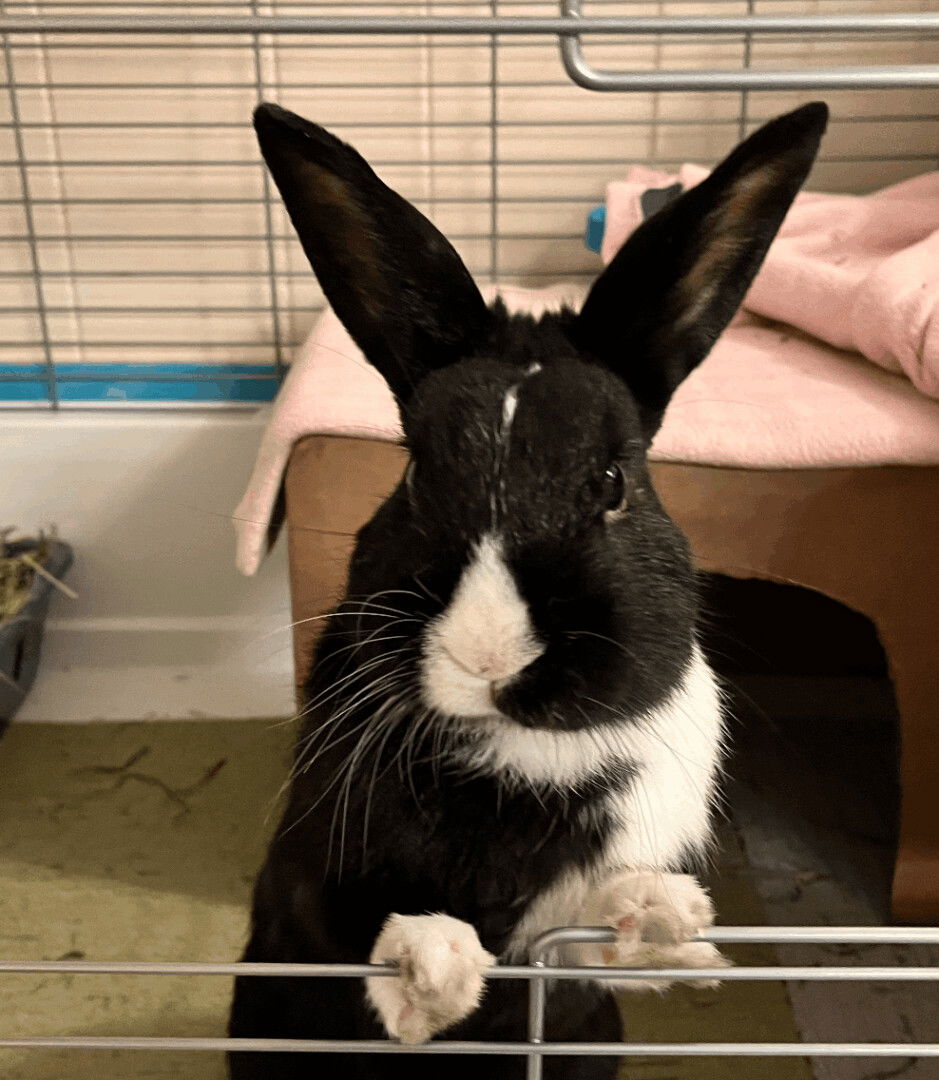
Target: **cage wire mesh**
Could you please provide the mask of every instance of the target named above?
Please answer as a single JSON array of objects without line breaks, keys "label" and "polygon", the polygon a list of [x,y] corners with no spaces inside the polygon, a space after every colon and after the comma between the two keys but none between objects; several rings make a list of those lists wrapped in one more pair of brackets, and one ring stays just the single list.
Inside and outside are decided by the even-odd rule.
[{"label": "cage wire mesh", "polygon": [[[615,940],[615,931],[596,927],[565,927],[543,933],[531,946],[528,964],[495,966],[488,971],[487,979],[525,980],[528,986],[528,1022],[524,1041],[480,1042],[442,1039],[416,1046],[388,1040],[253,1038],[79,1035],[0,1037],[0,1049],[98,1051],[248,1051],[262,1053],[448,1054],[509,1056],[525,1059],[526,1080],[541,1080],[546,1057],[788,1057],[890,1059],[939,1059],[939,1042],[897,1042],[677,1042],[563,1043],[545,1039],[545,1008],[551,980],[591,978],[602,981],[625,981],[652,978],[686,980],[690,972],[678,969],[592,968],[561,963],[564,948],[587,943],[608,943]],[[244,976],[248,977],[333,978],[398,977],[394,965],[247,963],[154,963],[70,961],[0,962],[0,976],[27,973],[58,975]],[[737,943],[855,945],[939,945],[939,928],[721,927],[700,936],[721,945]],[[939,982],[939,966],[783,966],[698,969],[693,977],[731,981],[802,980],[824,982]],[[888,1067],[882,1076],[897,1075]]]},{"label": "cage wire mesh", "polygon": [[[711,165],[754,125],[806,98],[804,90],[590,93],[568,79],[558,56],[558,37],[547,33],[324,33],[323,18],[412,20],[411,26],[449,25],[457,18],[557,19],[559,10],[546,0],[437,0],[236,2],[75,0],[2,0],[3,82],[0,161],[0,402],[10,405],[221,404],[267,400],[323,301],[257,153],[248,119],[258,98],[273,99],[330,127],[359,148],[386,181],[418,204],[453,240],[478,279],[538,284],[587,281],[599,263],[582,242],[585,214],[603,199],[605,184],[636,162],[669,169],[688,159]],[[797,16],[900,15],[919,20],[867,32],[837,30],[761,33],[603,33],[584,42],[591,65],[641,75],[672,68],[697,72],[917,65],[932,76],[932,85],[842,86],[824,93],[835,116],[810,185],[827,190],[864,192],[936,166],[939,127],[939,18],[927,0],[591,0],[580,19]],[[204,32],[235,19],[264,19],[267,27],[304,17],[320,24],[301,33]],[[165,23],[197,18],[203,32],[152,32],[145,23],[155,16]],[[107,31],[76,33],[74,23],[107,21]]]},{"label": "cage wire mesh", "polygon": [[[424,30],[456,18],[551,18],[558,12],[545,0],[479,3],[463,0],[306,2],[117,0],[0,0],[4,94],[0,122],[0,402],[16,406],[233,404],[268,399],[323,301],[258,156],[248,118],[258,99],[273,99],[322,123],[355,144],[388,182],[421,207],[451,238],[478,279],[536,285],[558,280],[584,282],[597,272],[597,259],[583,244],[584,215],[603,198],[605,184],[636,162],[668,170],[689,159],[711,165],[755,125],[806,98],[800,89],[591,94],[567,77],[551,33],[306,33],[264,32],[155,31],[144,24],[152,16],[213,20],[324,17],[413,19]],[[788,33],[605,33],[583,46],[590,66],[613,72],[791,70],[854,66],[869,72],[917,64],[918,78],[844,80],[825,92],[834,120],[809,185],[828,190],[863,192],[936,167],[939,126],[939,23],[930,0],[657,0],[592,0],[583,17],[706,17],[919,13],[932,17],[870,32],[801,29]],[[939,1057],[939,1044],[749,1044],[597,1045],[591,1054]],[[529,980],[532,1004],[527,1042],[499,1047],[433,1045],[425,1052],[508,1053],[526,1057],[529,1080],[539,1078],[544,1057],[564,1050],[543,1041],[542,1012],[547,978],[584,976],[544,967],[549,948],[586,933],[581,928],[544,941],[530,964],[493,973]],[[720,941],[939,943],[939,930],[722,929],[707,936]],[[719,974],[731,979],[939,980],[939,967],[740,969]],[[250,972],[244,965],[36,963],[0,963],[0,975],[18,972],[225,975]],[[81,1038],[0,1040],[0,1047],[65,1045],[87,1049],[220,1049],[224,1039]],[[111,20],[105,31],[63,30],[66,21],[96,17]],[[398,1052],[394,1043],[380,1043],[368,1052]],[[347,967],[341,974],[359,978],[370,969]],[[24,30],[23,16],[41,17]]]}]

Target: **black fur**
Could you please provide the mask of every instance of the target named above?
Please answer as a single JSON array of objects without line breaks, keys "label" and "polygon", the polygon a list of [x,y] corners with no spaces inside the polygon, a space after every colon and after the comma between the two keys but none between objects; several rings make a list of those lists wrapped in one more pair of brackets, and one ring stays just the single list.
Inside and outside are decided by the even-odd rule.
[{"label": "black fur", "polygon": [[[571,867],[589,867],[600,855],[607,834],[606,795],[630,782],[632,763],[616,760],[572,790],[508,781],[468,765],[481,728],[431,713],[422,702],[419,672],[423,628],[445,609],[476,542],[495,526],[545,652],[494,698],[506,722],[542,729],[581,729],[618,718],[627,725],[674,690],[689,662],[697,609],[687,543],[656,501],[644,455],[671,391],[704,355],[733,314],[811,163],[825,123],[825,107],[814,104],[769,125],[740,147],[701,187],[681,197],[641,227],[597,282],[580,315],[509,316],[499,303],[487,309],[453,249],[420,214],[383,185],[356,153],[322,130],[273,106],[261,106],[255,119],[262,150],[327,296],[368,359],[386,376],[398,399],[412,462],[408,474],[357,537],[346,599],[328,623],[306,688],[308,707],[284,817],[257,884],[247,960],[364,962],[388,914],[443,912],[475,926],[484,948],[501,955],[529,903]],[[356,980],[240,979],[230,1021],[232,1035],[300,1038],[383,1037]],[[233,1080],[351,1077],[523,1077],[524,1063],[507,1059],[233,1055]],[[550,997],[548,1038],[601,1041],[620,1038],[620,1018],[608,992],[566,983]],[[524,1036],[525,988],[492,980],[481,1008],[448,1034],[447,1038],[518,1039]],[[606,1080],[616,1069],[609,1059],[548,1060],[545,1075],[562,1080]],[[610,516],[604,501],[604,473],[613,462],[625,476],[626,513]],[[510,440],[501,438],[505,395],[520,385]]]}]

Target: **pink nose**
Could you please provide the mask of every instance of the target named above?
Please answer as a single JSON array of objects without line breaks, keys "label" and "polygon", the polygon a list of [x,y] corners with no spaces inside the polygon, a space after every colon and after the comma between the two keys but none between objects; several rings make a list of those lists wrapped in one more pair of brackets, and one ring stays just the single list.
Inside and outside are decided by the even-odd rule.
[{"label": "pink nose", "polygon": [[450,649],[446,649],[447,654],[453,662],[469,674],[479,678],[487,679],[494,682],[504,679],[516,673],[520,668],[505,661],[502,657],[495,653],[488,653],[459,656],[455,655]]}]

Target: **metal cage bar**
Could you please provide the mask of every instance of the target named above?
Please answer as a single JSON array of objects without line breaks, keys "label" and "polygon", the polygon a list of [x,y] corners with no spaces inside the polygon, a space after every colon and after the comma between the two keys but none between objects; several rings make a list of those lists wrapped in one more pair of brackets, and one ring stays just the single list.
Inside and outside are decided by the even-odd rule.
[{"label": "metal cage bar", "polygon": [[[8,34],[2,34],[2,48],[8,81],[6,86],[11,117],[10,126],[12,130],[16,156],[15,163],[19,181],[24,218],[25,238],[29,254],[30,271],[35,299],[35,309],[45,367],[45,378],[49,403],[54,410],[58,404],[58,392],[54,358],[39,250],[39,244],[35,225],[27,156],[25,151],[17,85],[14,75],[14,59]],[[0,0],[0,17],[5,13],[5,3]]]},{"label": "metal cage bar", "polygon": [[[373,15],[373,0],[346,0],[340,12],[319,0],[288,0],[272,15],[256,0],[197,4],[106,0],[40,0],[37,12],[21,0],[2,0],[0,18],[8,112],[0,121],[1,212],[0,245],[14,256],[0,271],[0,317],[9,329],[0,342],[0,400],[15,405],[88,403],[106,370],[114,398],[141,405],[132,388],[145,378],[155,388],[202,383],[190,403],[204,406],[211,382],[231,389],[247,404],[273,392],[307,319],[322,303],[301,304],[294,287],[308,274],[282,221],[279,200],[258,158],[238,143],[251,102],[264,95],[325,91],[332,106],[318,121],[380,143],[368,160],[382,171],[433,169],[445,179],[428,194],[391,181],[432,216],[460,219],[446,234],[462,246],[471,272],[493,280],[587,280],[595,270],[575,231],[598,197],[599,176],[611,178],[639,159],[666,168],[686,160],[684,145],[711,144],[710,129],[743,135],[762,108],[751,92],[767,88],[939,88],[939,64],[866,64],[835,70],[764,71],[759,65],[761,44],[854,43],[890,42],[896,58],[932,57],[913,41],[939,38],[939,12],[759,15],[749,0],[746,15],[624,15],[636,0],[592,0],[589,16],[570,0],[554,15],[545,0],[518,0],[506,17],[495,0],[473,7],[489,14],[464,16],[467,0],[433,0],[432,14]],[[737,115],[674,116],[656,106],[638,120],[627,107],[617,119],[598,106],[595,119],[520,114],[520,101],[561,98],[570,83],[613,91],[728,90],[741,94]],[[900,145],[869,148],[850,136],[820,159],[831,170],[878,163],[888,177],[936,163],[917,126],[937,122],[935,106],[904,112],[886,96],[875,114],[839,116],[839,125],[903,124]],[[598,71],[584,58],[584,37],[606,52],[710,42],[717,52],[743,48],[739,70]],[[393,59],[418,46],[447,53],[431,92],[442,94],[447,108],[418,118],[349,105],[345,97],[371,86],[407,97],[425,85]],[[126,115],[122,97],[176,92],[213,99],[212,120],[191,107],[179,117]],[[431,161],[406,153],[396,159],[384,137],[419,126],[440,142]],[[334,60],[351,43],[387,66],[388,79],[337,70]],[[296,66],[305,49],[333,68],[316,82]],[[473,66],[448,74],[449,59],[459,65],[464,49],[489,54],[486,72]],[[116,57],[131,50],[146,59],[124,79],[114,79]],[[221,66],[180,71],[175,56],[203,55]],[[525,139],[542,126],[557,136],[549,150]],[[571,132],[585,122],[596,128],[596,150]],[[96,135],[132,151],[111,157],[97,149]],[[132,176],[115,195],[102,178],[116,171]],[[618,154],[605,145],[619,130],[630,140]],[[654,152],[635,151],[652,124]],[[262,360],[271,364],[269,380],[248,367]],[[263,176],[257,194],[236,178]],[[452,103],[460,96],[475,104],[462,116]],[[125,348],[134,354],[122,370],[113,360]],[[134,229],[133,207],[153,221]],[[455,179],[471,173],[487,184],[458,184]],[[551,52],[559,46],[563,62],[549,69]],[[217,140],[190,155],[190,142]],[[713,162],[715,149],[695,158]]]},{"label": "metal cage bar", "polygon": [[[327,1040],[77,1036],[0,1038],[0,1049],[23,1049],[229,1051],[316,1053],[328,1052],[489,1055],[526,1057],[528,1080],[540,1080],[544,1056],[700,1056],[871,1057],[939,1057],[939,1043],[579,1043],[546,1042],[544,1038],[544,1010],[551,979],[595,979],[605,981],[656,979],[784,980],[849,981],[939,981],[939,967],[744,967],[712,970],[603,968],[557,965],[552,962],[558,950],[570,945],[615,942],[615,931],[600,927],[564,927],[544,933],[531,946],[528,965],[498,965],[487,972],[487,978],[529,981],[528,1033],[526,1042],[464,1042],[439,1040],[416,1047],[383,1040]],[[346,964],[94,962],[90,961],[0,961],[0,976],[14,973],[224,976],[321,978],[397,977],[397,969],[390,965]],[[700,939],[720,944],[745,943],[780,944],[939,944],[939,928],[718,927],[700,935]]]},{"label": "metal cage bar", "polygon": [[[270,175],[262,161],[258,163],[263,195],[267,281],[269,300],[269,310],[273,340],[274,361],[278,382],[282,381],[286,371],[281,320],[281,309],[278,300],[276,243],[272,207],[274,193]],[[265,85],[260,38],[260,34],[256,33],[252,37],[252,55],[254,75],[254,84],[258,99],[262,100]],[[258,0],[250,0],[253,17],[260,17]]]},{"label": "metal cage bar", "polygon": [[[688,71],[672,70],[616,72],[598,71],[585,59],[580,34],[559,34],[561,57],[565,72],[578,86],[595,91],[719,91],[867,89],[889,87],[939,87],[939,65],[893,65],[821,69],[762,71],[749,68],[750,46],[754,34],[887,32],[887,23],[878,24],[881,16],[827,16],[799,17],[756,16],[749,15],[741,17],[685,17],[675,19],[668,33],[745,33],[747,40],[744,69],[736,71]],[[886,19],[897,19],[896,30],[910,18],[909,29],[923,14],[927,20],[918,26],[920,32],[935,29],[936,13],[917,13],[912,15],[888,15]],[[598,20],[582,17],[580,0],[560,0],[563,14],[586,27],[591,26]],[[838,30],[836,26],[841,19],[846,20]]]},{"label": "metal cage bar", "polygon": [[582,17],[571,0],[565,0],[567,13],[557,17],[499,16],[290,16],[286,15],[214,16],[163,15],[159,16],[0,15],[0,32],[14,34],[50,33],[71,35],[92,34],[118,34],[132,36],[163,34],[252,35],[256,34],[385,36],[438,35],[538,35],[577,37],[586,34],[610,35],[659,34],[710,35],[755,33],[766,34],[920,33],[939,29],[939,13],[924,12],[863,15],[761,16],[730,16]]}]

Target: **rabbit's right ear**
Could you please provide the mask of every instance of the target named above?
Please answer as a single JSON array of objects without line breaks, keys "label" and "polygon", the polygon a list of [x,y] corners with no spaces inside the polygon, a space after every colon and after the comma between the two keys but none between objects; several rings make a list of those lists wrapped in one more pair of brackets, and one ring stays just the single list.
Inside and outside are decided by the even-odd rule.
[{"label": "rabbit's right ear", "polygon": [[676,386],[702,361],[739,306],[815,158],[828,116],[827,106],[814,102],[768,123],[735,149],[704,181],[664,207],[635,230],[591,289],[572,330],[578,343],[627,382],[638,405],[648,439],[653,437]]},{"label": "rabbit's right ear", "polygon": [[404,402],[423,375],[467,355],[486,335],[492,318],[474,281],[450,243],[415,207],[385,185],[356,151],[320,127],[273,104],[263,104],[255,110],[254,123],[262,154],[281,194],[294,227],[328,301],[362,352],[385,378],[398,400]]}]

